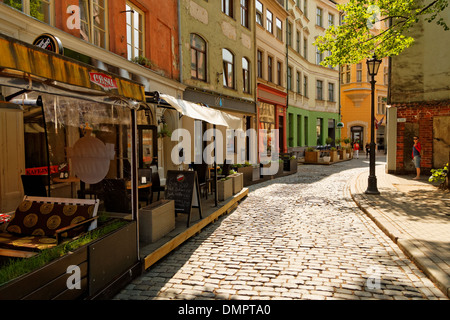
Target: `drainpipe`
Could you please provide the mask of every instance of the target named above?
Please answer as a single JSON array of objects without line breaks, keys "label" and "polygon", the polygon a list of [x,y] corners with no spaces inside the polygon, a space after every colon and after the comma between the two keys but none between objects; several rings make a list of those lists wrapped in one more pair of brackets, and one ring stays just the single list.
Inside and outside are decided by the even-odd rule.
[{"label": "drainpipe", "polygon": [[182,64],[183,57],[182,52],[181,33],[181,6],[180,1],[182,0],[177,0],[177,5],[178,25],[178,36],[179,56],[179,81],[182,85],[183,81],[183,68],[182,70],[183,62]]}]

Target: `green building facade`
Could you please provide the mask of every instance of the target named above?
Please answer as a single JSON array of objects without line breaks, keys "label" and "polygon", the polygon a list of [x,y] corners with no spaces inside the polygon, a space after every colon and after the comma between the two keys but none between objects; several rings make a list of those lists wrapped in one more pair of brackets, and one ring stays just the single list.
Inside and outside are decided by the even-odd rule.
[{"label": "green building facade", "polygon": [[335,139],[340,138],[340,129],[337,128],[337,125],[340,120],[340,115],[336,113],[312,111],[303,109],[297,107],[289,106],[287,112],[287,142],[289,148],[310,146],[325,145],[328,137],[332,138],[334,143]]}]

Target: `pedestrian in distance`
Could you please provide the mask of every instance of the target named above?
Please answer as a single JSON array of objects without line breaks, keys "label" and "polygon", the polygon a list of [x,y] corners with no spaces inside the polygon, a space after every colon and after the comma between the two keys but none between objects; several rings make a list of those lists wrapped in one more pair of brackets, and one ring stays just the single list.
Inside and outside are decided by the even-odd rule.
[{"label": "pedestrian in distance", "polygon": [[366,155],[366,159],[368,158],[370,151],[370,144],[368,143],[366,143],[365,148]]},{"label": "pedestrian in distance", "polygon": [[414,143],[412,152],[412,156],[415,168],[416,168],[416,177],[412,179],[416,180],[420,179],[420,174],[421,154],[421,145],[417,136],[415,136],[414,139]]},{"label": "pedestrian in distance", "polygon": [[356,159],[359,159],[359,152],[360,148],[359,141],[358,139],[355,144],[354,142],[353,148],[355,153]]}]

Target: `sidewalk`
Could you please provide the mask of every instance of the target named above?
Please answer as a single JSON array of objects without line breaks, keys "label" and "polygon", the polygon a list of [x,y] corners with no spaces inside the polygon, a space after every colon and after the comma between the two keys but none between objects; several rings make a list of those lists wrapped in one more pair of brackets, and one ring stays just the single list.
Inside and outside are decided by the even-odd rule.
[{"label": "sidewalk", "polygon": [[384,164],[377,163],[376,172],[378,189],[381,195],[367,195],[363,192],[367,189],[368,179],[368,170],[355,177],[350,183],[350,190],[352,197],[359,207],[374,220],[377,224],[416,264],[435,284],[445,294],[450,298],[450,192],[440,190],[427,181],[428,177],[422,176],[420,180],[412,180],[413,176],[398,176],[386,173]]}]

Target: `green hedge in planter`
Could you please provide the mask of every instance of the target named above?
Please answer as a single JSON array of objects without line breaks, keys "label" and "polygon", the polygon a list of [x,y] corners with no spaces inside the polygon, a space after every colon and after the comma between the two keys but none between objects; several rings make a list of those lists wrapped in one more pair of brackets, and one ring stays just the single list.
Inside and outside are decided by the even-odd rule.
[{"label": "green hedge in planter", "polygon": [[23,275],[38,269],[55,260],[97,239],[98,239],[111,232],[118,229],[128,223],[128,221],[120,220],[116,220],[103,226],[89,232],[75,240],[64,243],[52,248],[44,250],[35,256],[27,259],[12,259],[0,268],[0,286],[10,281]]}]

